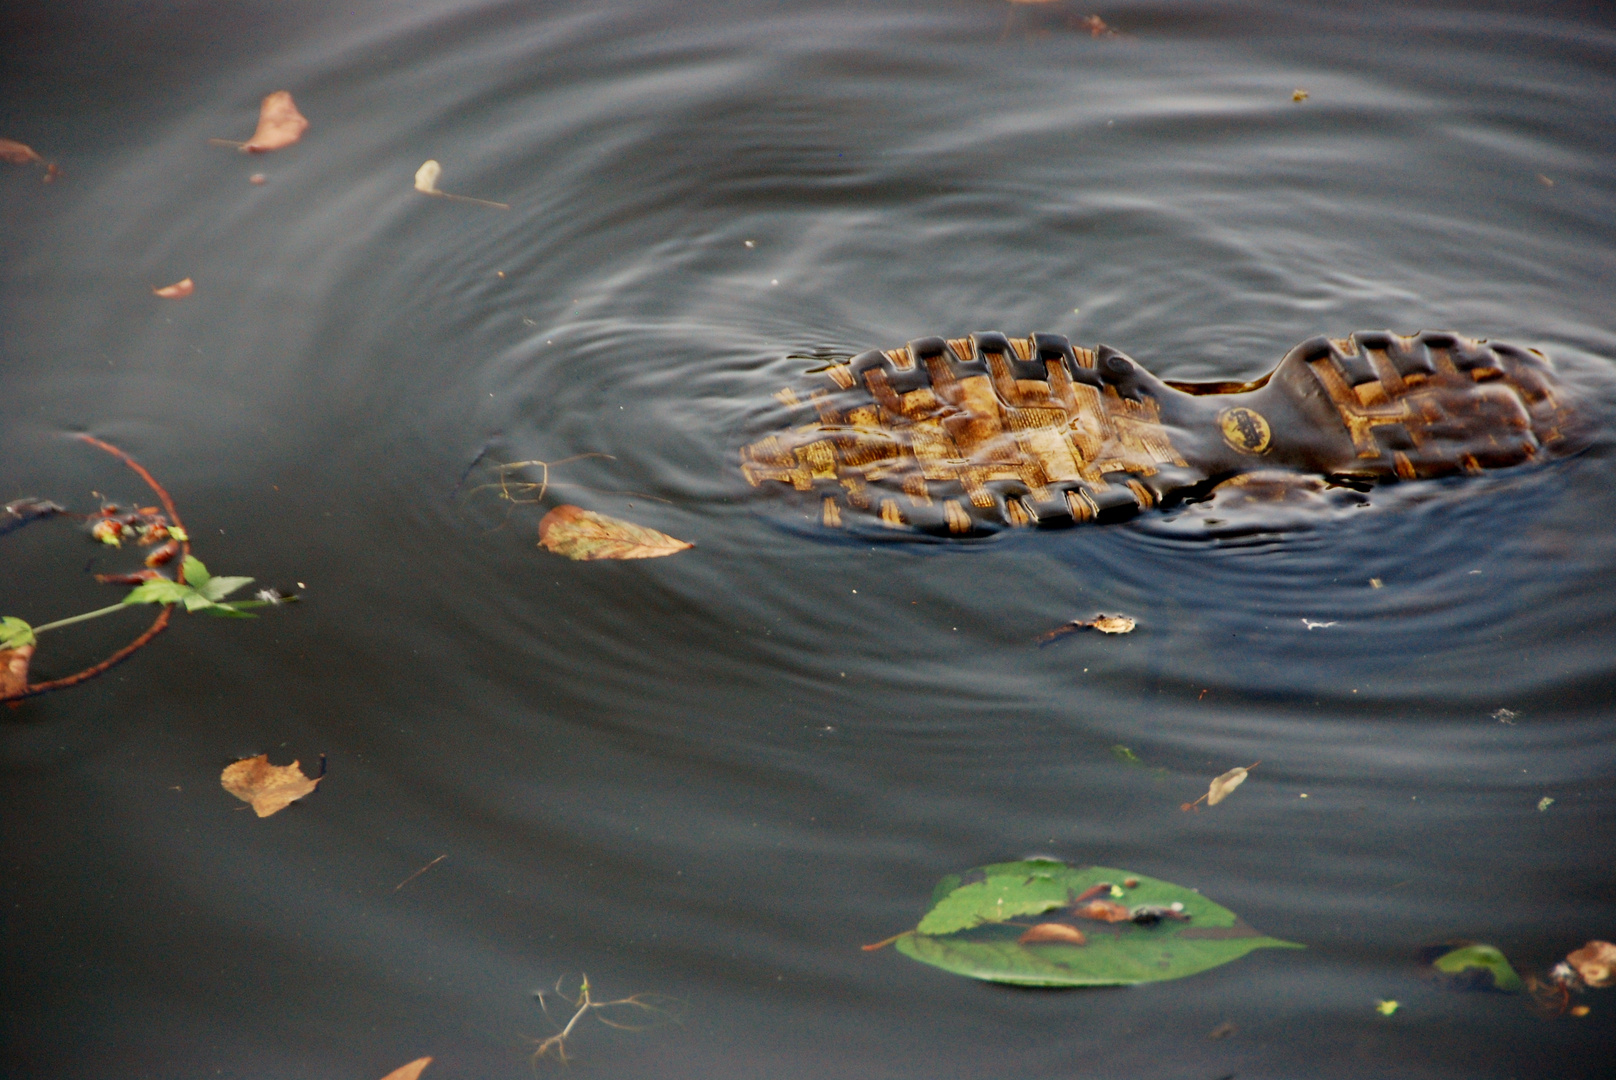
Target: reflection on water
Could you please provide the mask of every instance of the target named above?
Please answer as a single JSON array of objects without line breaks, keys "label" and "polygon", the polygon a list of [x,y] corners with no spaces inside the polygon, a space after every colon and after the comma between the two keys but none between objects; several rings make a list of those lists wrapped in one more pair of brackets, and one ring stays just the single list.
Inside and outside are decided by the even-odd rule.
[{"label": "reflection on water", "polygon": [[[813,361],[934,334],[1044,331],[1118,347],[1166,379],[1251,380],[1312,334],[1441,328],[1543,348],[1600,416],[1611,406],[1612,25],[1603,10],[1532,16],[1504,6],[1130,5],[1098,12],[1123,38],[981,0],[923,6],[404,4],[13,16],[10,130],[63,166],[52,186],[20,170],[1,174],[5,500],[36,494],[83,507],[140,492],[63,435],[87,429],[127,447],[172,489],[208,565],[309,587],[305,606],[250,625],[184,623],[114,675],[4,717],[6,1063],[17,1075],[378,1075],[425,1053],[445,1075],[514,1076],[548,1028],[532,993],[581,970],[606,997],[653,991],[688,1003],[685,1025],[640,1035],[593,1028],[572,1047],[591,1067],[649,1076],[1297,1076],[1597,1076],[1613,1042],[1604,1000],[1584,1020],[1543,1021],[1506,995],[1447,995],[1419,978],[1419,948],[1458,937],[1492,942],[1528,971],[1611,929],[1611,490],[1608,439],[1568,462],[1376,491],[1369,504],[1274,530],[1207,529],[1193,506],[1110,527],[928,543],[829,533],[808,508],[758,499],[736,466],[750,419]],[[1124,867],[1200,889],[1301,951],[1265,950],[1193,979],[1124,991],[1041,994],[991,989],[857,946],[911,926],[943,873],[1032,854]],[[552,496],[695,541],[692,552],[638,563],[570,563],[534,548],[539,513],[458,484],[468,465],[584,454]],[[6,611],[39,619],[107,600],[81,573],[87,555],[37,527],[7,537]],[[261,753],[331,762],[318,794],[261,823],[216,788],[226,761]],[[312,125],[299,145],[251,159],[205,140],[249,131],[263,94],[286,87]],[[1263,760],[1226,804],[1181,814],[1214,775]],[[1101,610],[1133,616],[1134,634],[1036,637]],[[431,158],[446,190],[511,204],[510,212],[420,195],[412,177]],[[193,297],[159,302],[148,290],[187,277]]]}]

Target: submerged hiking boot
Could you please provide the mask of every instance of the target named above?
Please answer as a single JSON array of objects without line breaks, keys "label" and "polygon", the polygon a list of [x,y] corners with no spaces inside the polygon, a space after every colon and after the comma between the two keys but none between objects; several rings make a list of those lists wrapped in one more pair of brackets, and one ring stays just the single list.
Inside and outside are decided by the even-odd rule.
[{"label": "submerged hiking boot", "polygon": [[869,514],[886,526],[965,536],[1009,526],[1056,526],[1129,517],[1144,509],[1205,496],[1222,484],[1250,487],[1250,474],[1261,473],[1263,485],[1354,486],[1504,468],[1571,450],[1575,420],[1549,359],[1532,350],[1429,331],[1409,338],[1386,332],[1359,332],[1346,339],[1313,338],[1292,349],[1270,374],[1250,383],[1163,381],[1115,349],[1074,347],[1061,335],[979,333],[963,339],[920,338],[901,348],[871,351],[817,371],[818,386],[776,393],[781,408],[767,418],[776,432],[741,448],[741,469],[752,486],[776,482],[819,497],[822,524],[839,528],[847,515]]}]

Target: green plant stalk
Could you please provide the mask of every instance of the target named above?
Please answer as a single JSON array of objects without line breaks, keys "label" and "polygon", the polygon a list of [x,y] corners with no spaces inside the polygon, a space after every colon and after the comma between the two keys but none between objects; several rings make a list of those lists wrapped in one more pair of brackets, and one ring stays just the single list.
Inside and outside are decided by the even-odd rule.
[{"label": "green plant stalk", "polygon": [[32,628],[33,633],[36,634],[101,617],[125,609],[130,605],[121,602],[107,607]]}]

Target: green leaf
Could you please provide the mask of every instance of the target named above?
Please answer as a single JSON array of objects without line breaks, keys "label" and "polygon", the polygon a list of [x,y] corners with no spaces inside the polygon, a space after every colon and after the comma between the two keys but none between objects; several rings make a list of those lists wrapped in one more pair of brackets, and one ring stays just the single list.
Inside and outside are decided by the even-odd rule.
[{"label": "green leaf", "polygon": [[168,529],[169,536],[183,543],[189,541],[189,536],[183,528],[170,525]]},{"label": "green leaf", "polygon": [[203,589],[212,578],[202,561],[193,555],[187,555],[182,562],[184,576],[187,584],[196,589]]},{"label": "green leaf", "polygon": [[[1094,866],[1075,868],[1045,859],[984,866],[959,877],[955,886],[936,899],[915,931],[898,939],[895,947],[907,956],[972,978],[1028,986],[1082,986],[1121,985],[1181,978],[1230,962],[1259,947],[1303,947],[1259,934],[1230,911],[1188,889],[1120,869]],[[1061,921],[1080,929],[1088,941],[1081,946],[1064,942],[1018,943],[1030,915],[1041,915],[1064,907],[1095,885],[1106,883],[1118,888],[1130,878],[1138,884],[1122,891],[1129,907],[1181,905],[1188,922],[1166,917],[1152,926],[1128,922],[1109,923],[1062,914]]]},{"label": "green leaf", "polygon": [[1451,976],[1461,976],[1468,971],[1474,971],[1482,977],[1484,987],[1489,973],[1491,988],[1505,992],[1514,992],[1521,989],[1523,982],[1500,950],[1493,946],[1485,944],[1473,944],[1453,950],[1438,958],[1433,965],[1438,971]]},{"label": "green leaf", "polygon": [[157,579],[142,583],[134,588],[122,601],[125,605],[142,604],[165,604],[183,603],[196,594],[194,589],[189,586],[165,579]]},{"label": "green leaf", "polygon": [[6,616],[0,618],[0,649],[14,649],[34,644],[35,638],[31,625],[17,617]]},{"label": "green leaf", "polygon": [[[917,932],[930,935],[943,935],[974,927],[986,922],[1002,922],[1007,919],[1040,913],[1066,905],[1070,899],[1064,878],[1056,876],[1055,871],[1066,871],[1062,863],[1038,861],[981,868],[984,877],[956,887],[935,903],[917,926]],[[1007,868],[1010,873],[998,873]]]},{"label": "green leaf", "polygon": [[254,579],[250,577],[219,576],[210,578],[204,583],[199,584],[195,583],[198,591],[210,601],[217,601],[222,600],[233,592],[251,583]]}]

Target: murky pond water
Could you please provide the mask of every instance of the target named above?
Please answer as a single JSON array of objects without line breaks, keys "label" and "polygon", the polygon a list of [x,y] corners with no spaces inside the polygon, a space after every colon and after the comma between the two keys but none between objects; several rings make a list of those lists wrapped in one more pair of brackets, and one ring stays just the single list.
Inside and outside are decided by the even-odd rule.
[{"label": "murky pond water", "polygon": [[[1160,514],[1123,525],[945,543],[838,536],[745,485],[734,456],[746,419],[812,361],[930,334],[1046,330],[1120,347],[1166,378],[1249,379],[1314,333],[1441,328],[1543,348],[1599,416],[1616,402],[1610,287],[1616,279],[1616,21],[1603,6],[1138,3],[1099,12],[1126,37],[1095,37],[1075,21],[1087,8],[939,0],[924,4],[461,3],[50,8],[6,18],[5,129],[62,164],[56,184],[11,165],[0,176],[0,449],[4,497],[144,499],[138,481],[69,435],[86,430],[129,449],[170,488],[211,568],[305,588],[306,603],[247,624],[186,619],[113,675],[0,716],[4,986],[0,1059],[16,1077],[372,1077],[429,1053],[434,1077],[520,1077],[547,1024],[533,993],[581,971],[608,997],[646,991],[682,1000],[684,1023],[645,1033],[583,1028],[576,1069],[645,1077],[1598,1077],[1616,1043],[1616,996],[1589,995],[1587,1018],[1542,1019],[1516,997],[1444,993],[1419,975],[1419,948],[1459,937],[1490,942],[1536,973],[1587,939],[1614,936],[1616,473],[1608,438],[1556,465],[1381,492],[1369,510],[1286,533],[1208,539]],[[1195,887],[1304,951],[1267,950],[1187,980],[1111,991],[1026,992],[970,982],[861,945],[911,926],[943,874],[1032,854],[1119,867]],[[534,548],[539,507],[511,507],[460,479],[470,464],[585,454],[554,495],[697,543],[669,560],[573,564]],[[6,535],[3,611],[40,622],[110,601],[85,571],[107,563],[59,522]],[[330,765],[317,795],[261,822],[218,789],[223,764],[258,752]],[[300,145],[252,159],[205,142],[249,133],[263,94],[285,87],[313,123]],[[1180,812],[1216,773],[1261,759],[1244,788],[1214,811]],[[1099,610],[1136,617],[1132,636],[1034,637]],[[48,675],[133,632],[134,621],[65,637]],[[431,157],[447,191],[510,203],[509,212],[417,195],[410,177]],[[165,303],[148,290],[189,275],[195,296]]]}]

